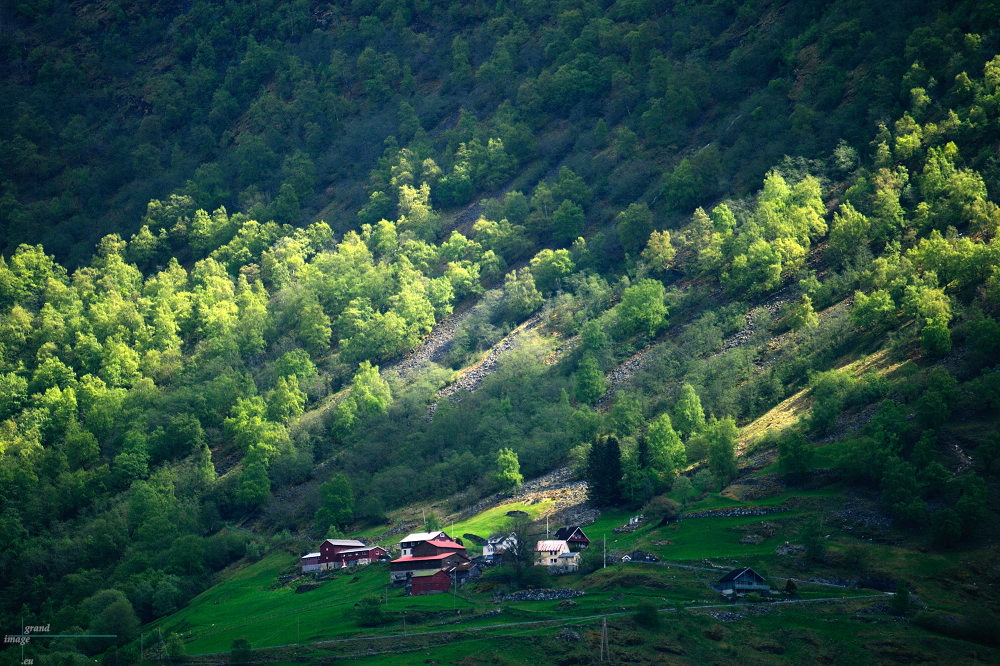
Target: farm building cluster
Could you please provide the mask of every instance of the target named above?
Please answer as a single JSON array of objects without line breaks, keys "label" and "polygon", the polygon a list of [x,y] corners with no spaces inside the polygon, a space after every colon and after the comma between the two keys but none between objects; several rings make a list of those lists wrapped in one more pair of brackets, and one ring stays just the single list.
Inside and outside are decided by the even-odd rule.
[{"label": "farm building cluster", "polygon": [[[300,557],[301,573],[321,572],[352,566],[362,566],[381,561],[389,561],[391,585],[404,587],[407,595],[419,595],[448,591],[453,585],[457,587],[480,575],[482,566],[501,564],[516,553],[519,543],[515,533],[498,534],[480,542],[483,546],[483,555],[471,558],[460,539],[454,539],[442,530],[409,534],[398,542],[400,556],[391,560],[387,550],[377,545],[369,545],[355,539],[326,539],[315,552]],[[552,574],[577,571],[580,553],[589,547],[591,542],[580,526],[566,526],[556,531],[555,538],[538,540],[533,549],[533,565],[545,567]],[[750,593],[767,595],[771,589],[765,578],[750,568],[734,569],[712,586],[726,597],[741,596]],[[636,551],[621,558],[623,562],[658,562],[657,557]]]},{"label": "farm building cluster", "polygon": [[[495,535],[483,542],[483,556],[471,558],[460,539],[454,539],[442,530],[437,531],[411,533],[398,542],[400,556],[391,560],[387,550],[379,546],[368,545],[359,540],[345,539],[325,539],[317,552],[309,553],[299,559],[302,573],[319,572],[351,566],[362,566],[379,561],[389,561],[391,584],[404,586],[407,594],[416,595],[447,591],[451,585],[458,586],[480,575],[482,565],[502,564],[519,546],[515,533]],[[546,567],[551,573],[574,571],[579,567],[579,553],[591,544],[580,526],[568,526],[557,531],[556,538],[537,541],[534,548],[534,565]]]}]

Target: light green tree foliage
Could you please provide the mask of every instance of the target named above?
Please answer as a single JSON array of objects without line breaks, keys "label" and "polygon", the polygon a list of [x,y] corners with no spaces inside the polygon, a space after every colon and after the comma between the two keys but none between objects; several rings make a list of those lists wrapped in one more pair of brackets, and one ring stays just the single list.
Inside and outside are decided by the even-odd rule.
[{"label": "light green tree foliage", "polygon": [[257,455],[267,459],[291,446],[284,425],[268,420],[268,405],[259,395],[248,398],[239,398],[233,406],[229,417],[224,420],[224,431],[240,449],[249,452],[256,449]]},{"label": "light green tree foliage", "polygon": [[841,206],[840,210],[835,213],[832,220],[829,237],[829,247],[834,256],[843,262],[851,259],[857,255],[858,251],[867,246],[871,224],[867,217],[853,207],[849,201]]},{"label": "light green tree foliage", "polygon": [[918,205],[915,216],[916,225],[925,230],[936,229],[944,231],[949,225],[959,228],[969,224],[974,232],[987,237],[995,234],[1000,225],[1000,209],[989,200],[984,180],[976,171],[956,167],[956,162],[959,158],[958,148],[952,141],[939,148],[930,147],[923,171],[918,181],[925,200]]},{"label": "light green tree foliage", "polygon": [[389,358],[410,343],[416,344],[417,337],[415,333],[410,331],[405,319],[392,309],[383,313],[374,308],[368,298],[358,298],[351,301],[341,314],[337,324],[338,331],[344,336],[340,341],[340,354],[347,362],[358,362],[364,359],[380,359]]},{"label": "light green tree foliage", "polygon": [[0,307],[6,308],[16,303],[28,307],[37,308],[41,303],[44,291],[47,287],[50,279],[63,283],[66,283],[66,270],[54,261],[54,257],[46,255],[41,245],[30,246],[21,244],[8,259],[0,259]]},{"label": "light green tree foliage", "polygon": [[506,274],[503,291],[503,309],[505,318],[509,321],[521,321],[529,316],[543,304],[544,298],[536,287],[534,278],[527,267]]},{"label": "light green tree foliage", "polygon": [[498,452],[496,460],[496,464],[497,470],[495,474],[495,480],[502,490],[519,489],[523,482],[523,477],[521,473],[517,454],[513,449],[507,448],[501,448]]},{"label": "light green tree foliage", "polygon": [[650,464],[654,469],[667,475],[672,476],[687,463],[686,452],[683,442],[673,427],[670,417],[667,413],[662,413],[650,423],[647,438],[649,448]]},{"label": "light green tree foliage", "polygon": [[642,407],[636,394],[629,392],[618,392],[615,396],[615,401],[606,418],[607,430],[623,437],[635,434],[645,425],[642,411]]},{"label": "light green tree foliage", "polygon": [[[473,226],[473,237],[487,250],[491,250],[497,255],[509,261],[525,252],[531,246],[526,234],[526,228],[522,225],[513,223],[506,218],[501,218],[497,223],[484,218],[480,218]],[[523,194],[519,200],[523,202]]]},{"label": "light green tree foliage", "polygon": [[817,433],[825,433],[829,431],[855,389],[858,381],[848,372],[844,370],[832,370],[815,374],[812,379],[812,386],[810,391],[813,401],[809,421],[810,428]]},{"label": "light green tree foliage", "polygon": [[946,355],[951,351],[952,345],[950,333],[948,326],[948,318],[939,315],[932,318],[927,318],[921,333],[921,346],[925,353],[932,357],[940,358]]},{"label": "light green tree foliage", "polygon": [[295,349],[284,354],[275,361],[273,369],[275,376],[282,377],[293,375],[299,379],[305,379],[316,376],[318,371],[308,355],[308,353],[300,349]]},{"label": "light green tree foliage", "polygon": [[823,205],[819,182],[809,175],[791,187],[777,171],[771,171],[767,175],[755,209],[747,223],[739,227],[730,248],[730,265],[721,278],[731,289],[762,293],[772,290],[780,284],[782,275],[801,266],[810,247],[811,240],[825,234],[827,229],[823,216],[825,209]]},{"label": "light green tree foliage", "polygon": [[301,305],[298,323],[296,328],[298,336],[308,351],[315,356],[323,353],[329,349],[332,332],[330,319],[324,311],[322,307],[314,298],[307,297]]},{"label": "light green tree foliage", "polygon": [[671,243],[670,231],[653,231],[650,235],[646,246],[641,255],[642,258],[652,270],[657,271],[662,273],[671,267],[676,252]]},{"label": "light green tree foliage", "polygon": [[575,267],[569,251],[565,249],[554,250],[548,249],[543,249],[530,260],[530,269],[536,285],[539,290],[544,293],[551,293],[559,286],[561,279],[571,274]]},{"label": "light green tree foliage", "polygon": [[321,504],[315,515],[316,532],[325,535],[332,525],[342,530],[353,520],[354,510],[354,496],[352,487],[347,476],[342,473],[337,473],[329,480],[320,486],[320,492]]},{"label": "light green tree foliage", "polygon": [[429,242],[434,242],[440,232],[440,217],[432,210],[430,202],[430,189],[428,183],[422,183],[417,189],[409,185],[402,185],[399,189],[399,217],[396,223],[396,228],[401,235],[408,235]]},{"label": "light green tree foliage", "polygon": [[584,354],[574,375],[575,395],[577,401],[582,403],[591,404],[603,395],[607,387],[607,383],[594,354],[588,351]]},{"label": "light green tree foliage", "polygon": [[197,210],[192,218],[188,228],[188,238],[192,249],[202,256],[208,251],[217,247],[228,241],[233,232],[225,207],[220,207],[210,215],[204,210]]},{"label": "light green tree foliage", "polygon": [[851,319],[855,326],[863,330],[878,331],[888,327],[895,318],[897,309],[892,297],[887,291],[878,289],[868,294],[859,291],[855,293],[853,305],[851,311]]},{"label": "light green tree foliage", "polygon": [[644,279],[636,284],[626,288],[622,295],[620,304],[614,309],[617,315],[617,326],[622,337],[639,334],[653,336],[664,325],[668,311],[665,301],[665,289],[662,283],[656,280]]},{"label": "light green tree foliage", "polygon": [[236,297],[235,301],[237,308],[237,321],[234,327],[234,332],[238,347],[244,355],[248,356],[263,350],[265,346],[264,334],[269,322],[267,308],[268,297],[261,282],[257,280],[252,285],[248,284],[245,276],[241,275],[238,280]]},{"label": "light green tree foliage", "polygon": [[343,433],[349,432],[359,420],[370,417],[376,414],[385,413],[392,401],[392,394],[388,383],[379,375],[378,366],[372,366],[368,361],[364,361],[359,364],[359,368],[352,380],[349,393],[339,403],[336,410],[335,423],[339,431]]},{"label": "light green tree foliage", "polygon": [[272,421],[279,422],[285,422],[302,414],[307,396],[299,389],[297,377],[292,375],[279,378],[275,388],[267,396],[267,418]]},{"label": "light green tree foliage", "polygon": [[382,257],[391,258],[395,256],[398,251],[400,246],[397,232],[395,224],[389,220],[382,219],[373,227],[368,243],[371,250],[374,254]]},{"label": "light green tree foliage", "polygon": [[813,308],[812,300],[808,295],[804,294],[797,301],[790,303],[787,309],[786,320],[789,327],[794,330],[815,328],[819,322],[819,318]]},{"label": "light green tree foliage", "polygon": [[685,383],[681,388],[674,407],[672,423],[678,433],[684,438],[688,438],[705,424],[705,417],[699,396],[691,384]]}]

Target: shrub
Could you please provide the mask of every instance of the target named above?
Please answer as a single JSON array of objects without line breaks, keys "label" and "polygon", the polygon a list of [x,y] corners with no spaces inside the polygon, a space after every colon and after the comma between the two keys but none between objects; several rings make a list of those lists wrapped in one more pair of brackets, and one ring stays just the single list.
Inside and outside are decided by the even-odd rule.
[{"label": "shrub", "polygon": [[639,625],[650,629],[654,629],[660,626],[661,620],[658,610],[653,602],[648,600],[642,600],[636,607],[634,618],[635,622]]}]

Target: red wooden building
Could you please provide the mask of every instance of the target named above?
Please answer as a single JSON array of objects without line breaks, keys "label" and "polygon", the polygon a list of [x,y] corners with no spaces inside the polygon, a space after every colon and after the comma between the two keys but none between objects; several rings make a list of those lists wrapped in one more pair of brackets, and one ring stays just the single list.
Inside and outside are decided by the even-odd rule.
[{"label": "red wooden building", "polygon": [[378,546],[364,546],[357,548],[352,548],[341,550],[334,555],[332,563],[334,567],[338,566],[342,567],[356,565],[366,565],[383,558],[387,558],[388,554],[386,550]]},{"label": "red wooden building", "polygon": [[420,557],[404,557],[398,558],[390,563],[390,582],[398,583],[407,579],[407,574],[430,571],[440,570],[470,561],[464,553],[444,552],[435,555]]},{"label": "red wooden building", "polygon": [[414,572],[407,578],[407,585],[409,594],[414,596],[434,593],[447,592],[452,583],[452,579],[448,572],[441,570],[427,570]]},{"label": "red wooden building", "polygon": [[443,538],[430,540],[417,543],[412,548],[412,557],[423,557],[445,553],[459,553],[463,555],[467,555],[465,547],[463,545],[451,540]]},{"label": "red wooden building", "polygon": [[378,546],[367,546],[362,541],[349,539],[327,539],[322,543],[318,552],[308,554],[300,559],[303,573],[333,569],[356,565],[366,565],[383,558],[389,558],[386,550]]}]

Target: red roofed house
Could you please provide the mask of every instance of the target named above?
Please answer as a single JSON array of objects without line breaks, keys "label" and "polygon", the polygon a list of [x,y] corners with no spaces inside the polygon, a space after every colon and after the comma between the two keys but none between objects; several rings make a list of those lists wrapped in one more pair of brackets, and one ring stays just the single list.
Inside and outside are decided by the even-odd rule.
[{"label": "red roofed house", "polygon": [[401,557],[413,556],[412,550],[419,543],[436,539],[450,540],[450,537],[444,532],[439,530],[434,532],[425,532],[411,533],[398,542],[401,550]]},{"label": "red roofed house", "polygon": [[569,526],[560,528],[555,535],[555,539],[566,541],[571,551],[579,551],[588,548],[591,543],[589,539],[583,532],[581,526]]},{"label": "red roofed house", "polygon": [[403,557],[393,560],[390,564],[390,582],[397,583],[406,580],[408,574],[427,571],[440,570],[467,562],[469,558],[464,553],[448,552],[443,552],[438,554],[421,557]]},{"label": "red roofed house", "polygon": [[465,546],[449,539],[443,538],[439,538],[431,540],[420,542],[413,546],[411,555],[414,557],[421,557],[448,552],[459,553],[467,555]]}]

